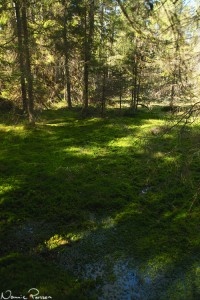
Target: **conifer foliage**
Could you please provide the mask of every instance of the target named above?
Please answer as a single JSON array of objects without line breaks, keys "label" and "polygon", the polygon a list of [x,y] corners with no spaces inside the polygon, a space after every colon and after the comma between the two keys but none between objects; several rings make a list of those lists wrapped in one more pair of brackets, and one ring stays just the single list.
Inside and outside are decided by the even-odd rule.
[{"label": "conifer foliage", "polygon": [[198,2],[191,4],[183,0],[174,1],[111,0],[85,0],[81,1],[73,0],[46,1],[26,0],[2,0],[0,6],[0,95],[1,103],[7,100],[22,110],[30,122],[34,122],[34,110],[40,108],[47,107],[53,102],[65,100],[69,109],[78,104],[86,111],[90,105],[97,105],[104,115],[107,104],[114,104],[120,107],[125,104],[136,111],[138,104],[148,105],[152,101],[168,101],[172,107],[176,101],[186,102],[198,97],[199,91],[199,25],[199,11]]}]

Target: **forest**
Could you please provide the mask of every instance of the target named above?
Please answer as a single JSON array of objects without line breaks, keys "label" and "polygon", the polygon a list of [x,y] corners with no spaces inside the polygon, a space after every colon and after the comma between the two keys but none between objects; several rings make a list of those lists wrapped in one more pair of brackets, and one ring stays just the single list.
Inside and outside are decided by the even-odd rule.
[{"label": "forest", "polygon": [[0,255],[0,299],[111,300],[200,300],[200,69],[200,6],[197,0],[0,0],[0,217],[0,234],[1,240]]}]

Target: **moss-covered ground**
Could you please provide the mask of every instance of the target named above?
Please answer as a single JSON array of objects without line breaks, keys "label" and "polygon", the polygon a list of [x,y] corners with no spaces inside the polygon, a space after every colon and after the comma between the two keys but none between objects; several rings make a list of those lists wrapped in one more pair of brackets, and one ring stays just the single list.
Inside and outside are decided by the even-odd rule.
[{"label": "moss-covered ground", "polygon": [[[0,133],[0,162],[1,244],[0,250],[1,254],[1,292],[9,289],[16,295],[26,294],[29,288],[35,287],[44,295],[50,295],[55,299],[89,299],[90,290],[95,288],[95,281],[76,278],[73,273],[67,272],[58,262],[58,253],[70,251],[83,239],[85,232],[96,232],[100,230],[109,237],[102,243],[107,252],[119,256],[132,257],[143,266],[147,266],[152,274],[164,270],[171,276],[173,270],[183,268],[187,278],[187,285],[182,287],[180,282],[176,281],[177,286],[166,287],[166,291],[171,288],[171,294],[165,299],[200,299],[200,275],[199,252],[200,236],[199,213],[200,183],[200,126],[197,122],[181,129],[181,124],[169,131],[165,129],[172,124],[169,113],[164,113],[157,109],[150,111],[141,110],[134,116],[123,116],[111,111],[106,118],[95,117],[81,118],[77,110],[58,109],[46,111],[41,114],[34,128],[27,127],[23,122],[13,125],[5,116],[1,116]],[[94,251],[94,258],[98,249],[92,246],[92,241],[87,237],[89,252]],[[109,234],[113,229],[116,234]],[[98,255],[105,255],[103,251]]]}]

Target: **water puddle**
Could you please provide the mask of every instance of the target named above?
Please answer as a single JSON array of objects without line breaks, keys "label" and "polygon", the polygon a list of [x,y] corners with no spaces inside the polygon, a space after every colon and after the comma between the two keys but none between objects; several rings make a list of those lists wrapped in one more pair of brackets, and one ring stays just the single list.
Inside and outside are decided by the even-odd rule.
[{"label": "water puddle", "polygon": [[173,268],[169,263],[159,269],[155,262],[148,265],[148,262],[142,264],[134,260],[133,256],[131,257],[124,256],[122,250],[121,256],[115,253],[111,253],[106,247],[108,241],[114,233],[113,229],[108,236],[100,231],[90,233],[74,247],[68,249],[60,255],[60,263],[66,270],[71,272],[79,279],[90,279],[95,281],[95,287],[91,291],[89,296],[99,300],[147,300],[192,299],[198,299],[193,297],[192,284],[191,278],[186,277],[188,270],[181,267],[179,268]]},{"label": "water puddle", "polygon": [[[191,258],[190,266],[173,266],[173,261],[162,256],[161,258],[155,257],[151,261],[139,262],[134,259],[134,253],[130,256],[124,253],[124,245],[117,246],[116,241],[120,239],[120,235],[117,231],[112,218],[108,218],[97,220],[94,215],[91,215],[91,221],[98,225],[93,231],[84,232],[78,240],[74,242],[72,237],[69,246],[61,240],[59,235],[55,235],[52,239],[50,229],[47,235],[51,238],[47,239],[47,243],[53,243],[49,249],[45,248],[47,252],[53,251],[57,263],[63,268],[72,274],[78,279],[85,279],[93,280],[95,283],[88,296],[100,300],[160,300],[177,299],[175,300],[192,299],[200,299],[200,281],[197,282],[200,278],[195,270],[200,270],[199,265],[194,269],[192,264],[196,260]],[[36,245],[41,240],[39,227],[33,224],[30,224],[20,229],[17,236],[21,246],[25,243],[24,249],[26,250],[26,244],[30,247]]]}]

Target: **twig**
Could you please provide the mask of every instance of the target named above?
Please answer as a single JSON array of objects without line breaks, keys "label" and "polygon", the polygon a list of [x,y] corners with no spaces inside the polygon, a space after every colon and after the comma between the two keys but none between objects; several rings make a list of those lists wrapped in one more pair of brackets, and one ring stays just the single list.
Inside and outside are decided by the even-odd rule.
[{"label": "twig", "polygon": [[193,201],[191,204],[189,209],[188,212],[191,212],[191,210],[193,206],[198,199],[199,192],[200,190],[200,186],[194,196]]}]

